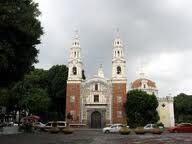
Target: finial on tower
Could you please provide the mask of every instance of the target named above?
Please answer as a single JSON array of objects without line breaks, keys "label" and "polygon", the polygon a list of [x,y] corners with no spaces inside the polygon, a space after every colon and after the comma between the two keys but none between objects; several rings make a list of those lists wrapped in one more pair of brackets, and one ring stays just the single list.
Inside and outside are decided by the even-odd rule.
[{"label": "finial on tower", "polygon": [[146,76],[145,70],[143,64],[142,65],[140,58],[138,61],[138,66],[139,64],[138,69],[138,77],[141,78],[145,78]]},{"label": "finial on tower", "polygon": [[104,76],[103,67],[101,63],[100,66],[98,70],[98,75],[99,77],[103,77],[104,79]]},{"label": "finial on tower", "polygon": [[120,35],[119,28],[116,28],[116,38],[120,38]]},{"label": "finial on tower", "polygon": [[78,39],[79,37],[79,31],[76,26],[74,31],[75,33],[75,38]]},{"label": "finial on tower", "polygon": [[77,28],[74,28],[75,35],[73,39],[72,46],[73,47],[80,47],[80,41],[79,36],[79,32]]}]

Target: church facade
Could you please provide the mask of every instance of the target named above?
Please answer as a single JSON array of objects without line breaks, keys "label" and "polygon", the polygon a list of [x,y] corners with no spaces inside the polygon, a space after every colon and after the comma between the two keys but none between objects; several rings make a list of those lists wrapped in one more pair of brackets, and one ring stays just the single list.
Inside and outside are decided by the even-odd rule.
[{"label": "church facade", "polygon": [[[102,66],[99,67],[97,75],[93,76],[92,78],[87,80],[83,80],[83,62],[81,56],[80,38],[78,34],[76,34],[73,40],[68,62],[68,78],[67,83],[66,106],[66,118],[69,114],[72,118],[71,124],[76,125],[84,125],[90,128],[102,128],[108,124],[117,123],[126,123],[126,119],[127,117],[125,111],[124,104],[126,101],[127,86],[126,67],[126,59],[125,61],[123,42],[118,33],[113,42],[112,60],[112,66],[111,70],[112,74],[112,78],[110,79],[105,78]],[[174,126],[174,119],[173,98],[169,96],[165,97],[158,97],[158,90],[156,86],[156,83],[146,78],[142,72],[139,78],[132,82],[129,90],[133,90],[136,89],[140,90],[145,91],[149,94],[153,94],[156,95],[159,103],[157,110],[159,114],[161,122],[167,127]]]},{"label": "church facade", "polygon": [[112,79],[106,79],[103,71],[102,66],[99,67],[97,75],[93,76],[93,78],[87,80],[83,80],[82,77],[83,64],[81,56],[81,52],[80,41],[78,34],[77,33],[74,39],[73,38],[72,46],[70,49],[70,54],[68,64],[69,69],[68,74],[67,86],[66,105],[66,115],[70,114],[73,119],[71,123],[74,124],[83,124],[91,128],[99,128],[103,127],[108,124],[117,123],[126,123],[126,117],[125,110],[123,105],[126,100],[126,83],[127,83],[125,66],[126,68],[126,62],[124,56],[124,52],[123,43],[118,34],[113,42],[112,63],[112,69],[111,67],[112,75]]}]

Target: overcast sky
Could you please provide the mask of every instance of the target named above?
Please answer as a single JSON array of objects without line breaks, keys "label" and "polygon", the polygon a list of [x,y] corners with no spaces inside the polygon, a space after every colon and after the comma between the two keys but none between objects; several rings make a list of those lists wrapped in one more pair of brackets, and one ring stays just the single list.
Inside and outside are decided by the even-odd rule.
[{"label": "overcast sky", "polygon": [[112,54],[112,45],[115,34],[115,29],[119,28],[121,36],[124,42],[124,47],[126,56],[127,78],[129,84],[137,78],[137,72],[140,66],[142,65],[149,79],[155,81],[159,91],[159,96],[165,96],[169,94],[176,95],[182,92],[189,94],[192,94],[192,59],[192,1],[190,0],[34,0],[39,3],[39,8],[42,13],[40,19],[44,28],[44,34],[41,39],[42,44],[38,45],[40,52],[38,56],[39,63],[35,65],[38,68],[48,69],[52,66],[58,64],[67,64],[69,54],[69,50],[71,46],[75,28],[79,29],[83,59],[86,77],[90,78],[97,73],[97,70],[100,64],[103,64],[105,75],[107,78],[111,78]]}]

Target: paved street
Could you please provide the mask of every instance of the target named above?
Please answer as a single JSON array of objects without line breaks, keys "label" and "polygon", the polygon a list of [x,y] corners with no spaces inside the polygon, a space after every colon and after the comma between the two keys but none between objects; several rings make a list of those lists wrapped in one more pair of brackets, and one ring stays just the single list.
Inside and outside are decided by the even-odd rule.
[{"label": "paved street", "polygon": [[132,133],[128,135],[112,134],[104,134],[99,130],[76,130],[73,134],[69,135],[65,135],[61,133],[57,134],[51,134],[42,132],[42,133],[25,134],[11,135],[0,135],[0,144],[14,144],[18,143],[19,144],[119,144],[117,143],[124,144],[192,144],[192,134],[190,133],[166,133],[166,132],[161,135],[146,134],[144,135],[137,135],[132,132]]}]

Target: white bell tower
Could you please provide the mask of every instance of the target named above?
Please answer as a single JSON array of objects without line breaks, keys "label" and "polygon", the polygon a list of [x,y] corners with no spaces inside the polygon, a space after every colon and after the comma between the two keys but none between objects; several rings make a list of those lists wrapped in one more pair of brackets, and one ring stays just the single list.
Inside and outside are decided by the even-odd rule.
[{"label": "white bell tower", "polygon": [[125,81],[126,81],[126,62],[124,56],[123,42],[121,38],[120,37],[119,31],[117,28],[116,35],[116,36],[114,40],[113,46],[113,50],[112,65],[112,80]]},{"label": "white bell tower", "polygon": [[70,49],[70,54],[68,64],[69,69],[68,76],[68,80],[71,81],[76,80],[74,81],[82,80],[82,68],[83,66],[81,56],[80,40],[79,35],[77,29],[75,32],[75,36],[72,43],[72,47]]}]

